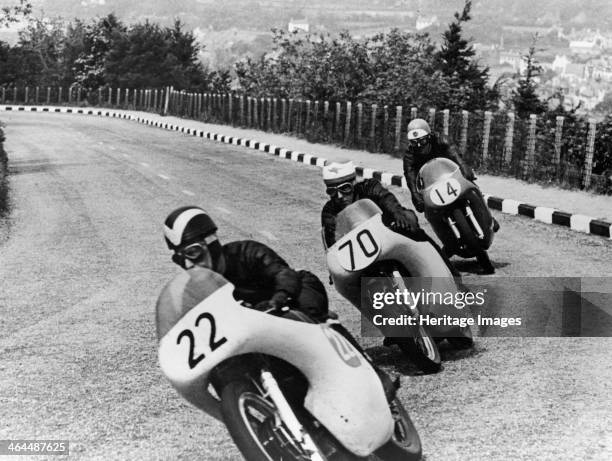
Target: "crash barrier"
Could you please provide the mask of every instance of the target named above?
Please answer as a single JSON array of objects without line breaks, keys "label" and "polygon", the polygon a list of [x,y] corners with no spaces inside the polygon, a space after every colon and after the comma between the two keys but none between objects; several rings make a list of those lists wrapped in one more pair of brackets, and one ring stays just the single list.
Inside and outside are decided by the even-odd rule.
[{"label": "crash barrier", "polygon": [[599,193],[612,193],[612,117],[600,122],[570,114],[563,116],[551,113],[521,119],[512,112],[464,111],[454,112],[432,108],[405,107],[347,101],[317,101],[254,96],[232,93],[214,93],[178,91],[170,87],[162,89],[133,89],[102,87],[92,91],[75,84],[67,88],[55,87],[0,87],[0,104],[52,104],[85,105],[116,109],[149,111],[209,122],[303,137],[312,142],[329,143],[376,152],[402,152],[406,147],[406,130],[408,122],[417,117],[427,119],[435,131],[462,153],[469,164],[480,172],[513,176],[520,179],[590,190]]},{"label": "crash barrier", "polygon": [[[200,130],[162,121],[137,112],[132,112],[93,108],[30,106],[0,106],[0,110],[9,111],[16,111],[83,114],[125,119],[151,126],[161,128],[228,144],[245,147],[272,154],[279,157],[302,163],[319,167],[324,167],[328,160],[310,154],[294,151],[281,147],[255,140],[241,138]],[[604,221],[580,214],[573,214],[551,208],[537,206],[510,199],[506,199],[484,194],[487,203],[490,208],[509,214],[525,216],[544,223],[561,225],[576,231],[612,238],[612,224]],[[386,172],[358,166],[356,169],[359,176],[365,178],[375,178],[387,185],[391,185],[407,189],[405,177]]]}]

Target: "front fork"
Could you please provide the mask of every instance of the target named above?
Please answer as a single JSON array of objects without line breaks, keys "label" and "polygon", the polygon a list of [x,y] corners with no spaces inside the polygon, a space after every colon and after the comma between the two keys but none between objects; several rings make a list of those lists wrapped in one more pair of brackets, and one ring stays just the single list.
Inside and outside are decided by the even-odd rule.
[{"label": "front fork", "polygon": [[[473,212],[470,206],[466,204],[465,209],[466,215],[477,235],[480,240],[484,239],[484,233]],[[448,222],[457,240],[461,239],[460,233],[456,225],[456,223],[451,217],[447,217]]]},{"label": "front fork", "polygon": [[286,399],[272,373],[266,370],[262,370],[261,375],[261,381],[263,388],[267,395],[272,401],[276,407],[282,421],[300,447],[308,454],[311,461],[324,461],[316,445],[307,431],[305,431],[302,425],[297,418]]}]

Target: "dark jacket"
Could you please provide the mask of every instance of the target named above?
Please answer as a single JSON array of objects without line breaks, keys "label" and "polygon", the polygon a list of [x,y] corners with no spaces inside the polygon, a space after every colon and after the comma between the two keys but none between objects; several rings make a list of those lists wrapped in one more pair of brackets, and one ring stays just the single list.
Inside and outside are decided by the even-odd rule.
[{"label": "dark jacket", "polygon": [[405,178],[412,195],[416,194],[416,178],[420,169],[424,164],[433,159],[439,157],[444,157],[458,164],[462,173],[467,179],[472,180],[474,176],[472,169],[464,163],[462,159],[458,153],[446,143],[442,142],[434,135],[432,135],[430,155],[422,155],[417,153],[409,146],[403,158],[403,169]]},{"label": "dark jacket", "polygon": [[[354,201],[361,199],[369,199],[376,203],[381,209],[383,213],[382,219],[384,224],[388,226],[394,220],[396,213],[406,210],[399,202],[395,196],[388,190],[376,179],[371,178],[362,181],[355,184],[354,191]],[[321,218],[325,242],[328,248],[335,243],[336,217],[341,210],[333,200],[329,200],[324,206],[322,210]]]},{"label": "dark jacket", "polygon": [[252,240],[230,242],[222,247],[226,265],[224,277],[235,285],[234,298],[244,301],[254,305],[259,302],[271,299],[276,293],[283,292],[292,299],[297,299],[302,287],[301,276],[287,264],[279,255],[266,245]]}]

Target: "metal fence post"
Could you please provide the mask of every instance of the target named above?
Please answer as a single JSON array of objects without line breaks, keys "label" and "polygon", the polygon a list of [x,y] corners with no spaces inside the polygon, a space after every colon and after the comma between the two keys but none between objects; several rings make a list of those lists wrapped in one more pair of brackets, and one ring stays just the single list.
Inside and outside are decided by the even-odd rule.
[{"label": "metal fence post", "polygon": [[[336,106],[336,112],[335,117],[336,121],[335,126],[335,135],[341,130],[340,126],[341,110],[341,103],[337,101]],[[342,136],[340,133],[340,137]]]},{"label": "metal fence post", "polygon": [[429,115],[428,122],[432,130],[435,130],[435,121],[436,109],[434,108],[430,108],[429,111]]},{"label": "metal fence post", "polygon": [[443,112],[443,138],[445,142],[448,142],[449,134],[449,125],[450,113],[449,109],[444,109]]},{"label": "metal fence post", "polygon": [[467,151],[468,130],[469,122],[469,112],[466,110],[462,110],[462,120],[460,138],[459,148],[461,156],[465,156]]},{"label": "metal fence post", "polygon": [[583,182],[584,188],[587,189],[591,186],[592,172],[592,165],[594,153],[595,146],[596,132],[596,123],[595,119],[589,119],[586,156],[585,161]]},{"label": "metal fence post", "polygon": [[562,138],[564,120],[564,116],[557,116],[556,119],[555,137],[553,161],[553,165],[555,165],[558,174],[560,163],[561,154]]},{"label": "metal fence post", "polygon": [[484,118],[483,129],[482,152],[482,159],[485,164],[488,159],[489,155],[488,148],[489,150],[489,143],[492,114],[490,111],[485,111]]},{"label": "metal fence post", "polygon": [[362,136],[363,114],[363,104],[358,102],[357,107],[357,111],[356,132],[356,139],[358,143],[361,143]]},{"label": "metal fence post", "polygon": [[348,101],[346,101],[346,115],[345,119],[344,138],[344,142],[347,146],[350,142],[350,129],[351,125],[352,107],[352,102]]},{"label": "metal fence post", "polygon": [[507,121],[505,137],[504,148],[504,161],[505,165],[510,165],[512,160],[513,150],[513,138],[514,132],[515,116],[514,112],[509,112],[507,115]]},{"label": "metal fence post", "polygon": [[530,114],[530,122],[528,138],[528,143],[526,156],[524,164],[523,175],[527,177],[532,175],[534,171],[533,172],[535,154],[536,138],[536,130],[537,116],[534,114]]},{"label": "metal fence post", "polygon": [[395,151],[400,149],[401,138],[401,134],[402,112],[402,106],[396,106],[395,132],[395,143],[394,147]]},{"label": "metal fence post", "polygon": [[376,151],[376,140],[375,136],[376,132],[376,126],[377,108],[377,104],[372,104],[371,107],[371,122],[369,138],[370,138],[371,147],[372,151]]}]

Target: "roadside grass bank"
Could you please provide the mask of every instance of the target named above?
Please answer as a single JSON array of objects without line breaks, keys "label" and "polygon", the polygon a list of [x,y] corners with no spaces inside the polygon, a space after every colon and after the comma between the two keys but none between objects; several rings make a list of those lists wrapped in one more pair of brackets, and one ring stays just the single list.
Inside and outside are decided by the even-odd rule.
[{"label": "roadside grass bank", "polygon": [[9,190],[8,167],[8,157],[6,152],[4,149],[4,145],[5,137],[3,129],[3,124],[0,120],[0,243],[5,239],[6,235],[5,231],[7,227],[6,219],[9,212]]}]

